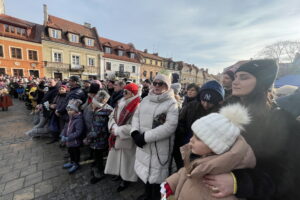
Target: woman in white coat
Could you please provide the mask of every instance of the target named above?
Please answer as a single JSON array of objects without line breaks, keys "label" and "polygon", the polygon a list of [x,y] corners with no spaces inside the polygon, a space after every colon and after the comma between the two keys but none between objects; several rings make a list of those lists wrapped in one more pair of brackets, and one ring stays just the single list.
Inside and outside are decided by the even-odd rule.
[{"label": "woman in white coat", "polygon": [[110,148],[105,169],[105,174],[110,174],[120,176],[122,180],[117,190],[119,192],[123,190],[128,186],[129,182],[133,182],[137,181],[137,176],[134,170],[135,155],[136,147],[130,135],[132,117],[134,113],[140,102],[140,98],[138,94],[138,85],[131,83],[124,86],[124,96],[118,103],[110,117],[108,125],[111,134],[109,138],[109,144]]},{"label": "woman in white coat", "polygon": [[170,78],[165,75],[158,74],[153,81],[153,87],[148,96],[144,98],[134,115],[132,125],[131,135],[137,146],[136,153],[135,170],[138,176],[145,184],[145,193],[137,199],[153,200],[160,199],[160,185],[169,174],[169,165],[171,161],[171,151],[173,147],[174,138],[174,134],[178,121],[178,104],[174,97],[174,92],[170,87],[171,83]]}]

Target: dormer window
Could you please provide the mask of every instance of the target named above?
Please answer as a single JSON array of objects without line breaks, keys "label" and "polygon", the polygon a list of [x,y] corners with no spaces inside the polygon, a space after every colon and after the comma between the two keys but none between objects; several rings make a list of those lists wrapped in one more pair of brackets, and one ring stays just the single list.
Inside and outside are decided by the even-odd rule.
[{"label": "dormer window", "polygon": [[71,42],[78,43],[79,41],[79,36],[75,34],[70,34],[69,32],[69,41]]},{"label": "dormer window", "polygon": [[49,30],[50,34],[50,37],[57,38],[55,39],[60,39],[61,37],[61,32],[59,30],[53,29],[49,29],[50,31]]},{"label": "dormer window", "polygon": [[123,56],[123,50],[118,50],[118,56]]},{"label": "dormer window", "polygon": [[135,58],[135,53],[131,52],[130,53],[130,58],[133,59]]},{"label": "dormer window", "polygon": [[94,40],[93,39],[85,38],[85,44],[88,46],[94,46]]},{"label": "dormer window", "polygon": [[10,32],[9,27],[10,26],[6,24],[4,25],[5,31],[6,32]]},{"label": "dormer window", "polygon": [[111,54],[111,48],[109,47],[105,47],[105,53]]}]

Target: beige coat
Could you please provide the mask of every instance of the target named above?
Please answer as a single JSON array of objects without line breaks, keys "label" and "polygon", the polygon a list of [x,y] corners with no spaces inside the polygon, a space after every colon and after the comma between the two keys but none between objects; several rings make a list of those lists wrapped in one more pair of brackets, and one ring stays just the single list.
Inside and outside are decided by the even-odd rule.
[{"label": "beige coat", "polygon": [[202,183],[203,177],[208,174],[219,174],[231,172],[233,169],[250,168],[254,168],[256,164],[256,160],[253,152],[250,146],[246,142],[241,135],[236,142],[230,150],[224,154],[218,155],[209,156],[204,158],[200,158],[195,160],[190,163],[189,167],[183,167],[177,172],[165,180],[170,186],[172,190],[175,194],[175,199],[182,200],[235,200],[237,199],[234,195],[224,198],[215,198],[211,196],[211,191]]},{"label": "beige coat", "polygon": [[[135,170],[139,177],[144,183],[148,182],[151,184],[155,183],[159,184],[167,178],[169,174],[169,165],[171,158],[171,153],[173,146],[174,134],[178,121],[178,106],[174,96],[173,90],[169,90],[161,95],[155,95],[150,91],[148,96],[143,99],[133,118],[131,132],[137,130],[141,133],[144,133],[144,136],[146,144],[141,148],[137,147],[136,153]],[[166,121],[162,124],[153,129],[153,119],[160,114],[166,114]]]},{"label": "beige coat", "polygon": [[107,162],[105,168],[105,174],[119,175],[124,180],[133,182],[137,181],[137,176],[134,170],[134,166],[135,158],[136,147],[130,135],[131,123],[132,119],[129,119],[125,125],[119,126],[115,123],[119,118],[120,113],[125,106],[138,96],[134,96],[126,100],[123,98],[118,102],[118,106],[117,119],[114,119],[115,108],[110,117],[108,125],[109,130],[114,127],[114,132],[117,137],[116,138],[115,148],[111,148],[108,155]]}]

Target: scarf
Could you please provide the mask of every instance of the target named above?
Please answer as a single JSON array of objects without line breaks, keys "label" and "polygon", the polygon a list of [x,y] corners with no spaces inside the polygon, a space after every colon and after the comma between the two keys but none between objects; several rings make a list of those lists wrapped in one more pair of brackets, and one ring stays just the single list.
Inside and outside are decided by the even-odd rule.
[{"label": "scarf", "polygon": [[[116,122],[118,126],[121,126],[125,124],[133,115],[136,109],[140,102],[140,98],[139,96],[135,98],[129,103],[124,107],[120,113],[119,119]],[[115,119],[117,119],[117,118],[118,104],[115,109],[114,116]]]}]

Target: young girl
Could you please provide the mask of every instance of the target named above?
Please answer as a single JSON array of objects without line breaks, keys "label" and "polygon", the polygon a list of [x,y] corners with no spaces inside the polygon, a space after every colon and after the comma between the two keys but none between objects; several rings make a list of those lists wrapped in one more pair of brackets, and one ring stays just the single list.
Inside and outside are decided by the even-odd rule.
[{"label": "young girl", "polygon": [[108,149],[108,136],[109,138],[108,122],[110,113],[113,111],[113,108],[107,104],[107,102],[110,96],[105,90],[101,90],[92,98],[92,110],[93,108],[92,116],[91,129],[84,141],[85,143],[90,145],[91,150],[93,158],[95,162],[92,167],[92,178],[90,181],[92,185],[104,178],[104,163],[103,156],[104,152]]},{"label": "young girl", "polygon": [[69,116],[69,121],[65,126],[63,131],[62,132],[61,137],[61,141],[66,143],[67,148],[68,146],[68,151],[70,155],[70,162],[63,165],[63,168],[68,169],[69,173],[73,173],[79,169],[80,154],[81,136],[83,132],[84,127],[82,115],[80,111],[79,110],[79,106],[81,105],[82,101],[78,99],[73,99],[71,100],[70,100],[66,108],[67,111]]},{"label": "young girl", "polygon": [[[219,113],[213,113],[199,119],[193,123],[192,128],[194,134],[190,141],[189,145],[183,155],[185,163],[185,167],[181,168],[178,172],[167,178],[165,182],[161,184],[161,192],[165,199],[174,193],[175,199],[188,200],[205,200],[218,199],[211,196],[211,190],[217,192],[218,188],[214,187],[209,189],[203,182],[203,177],[208,174],[216,174],[229,172],[233,169],[244,168],[254,168],[256,161],[253,151],[240,134],[241,130],[243,130],[243,126],[248,124],[250,122],[250,118],[246,109],[239,104],[234,104],[222,108]],[[231,200],[236,199],[233,195],[222,199]]]}]

